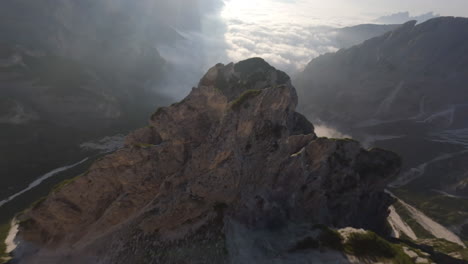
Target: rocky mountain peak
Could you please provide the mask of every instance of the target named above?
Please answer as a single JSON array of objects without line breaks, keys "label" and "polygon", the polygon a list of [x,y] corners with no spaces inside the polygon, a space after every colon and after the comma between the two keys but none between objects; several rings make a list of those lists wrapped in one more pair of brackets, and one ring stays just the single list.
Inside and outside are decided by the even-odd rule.
[{"label": "rocky mountain peak", "polygon": [[129,135],[124,148],[94,163],[88,172],[51,193],[48,198],[23,214],[18,239],[24,241],[16,252],[26,263],[43,259],[52,263],[98,263],[179,263],[188,259],[202,263],[268,263],[282,255],[280,263],[296,263],[291,250],[307,234],[315,234],[317,224],[339,227],[366,228],[383,232],[390,198],[384,191],[385,184],[399,171],[400,161],[395,154],[378,149],[364,150],[356,141],[317,138],[309,121],[295,111],[297,95],[286,74],[276,70],[261,59],[251,59],[240,63],[214,66],[184,100],[171,106],[158,109],[151,118],[150,125]]},{"label": "rocky mountain peak", "polygon": [[244,92],[248,90],[261,90],[270,87],[274,87],[284,85],[291,85],[289,76],[283,72],[274,68],[261,58],[253,58],[234,64],[232,63],[227,65],[219,64],[210,69],[200,82],[200,86],[213,86],[220,90],[228,99],[230,101],[236,98]]}]

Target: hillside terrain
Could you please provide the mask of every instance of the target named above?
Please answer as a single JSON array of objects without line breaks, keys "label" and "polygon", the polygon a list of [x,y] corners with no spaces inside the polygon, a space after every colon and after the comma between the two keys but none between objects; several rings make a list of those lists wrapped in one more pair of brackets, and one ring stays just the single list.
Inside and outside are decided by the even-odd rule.
[{"label": "hillside terrain", "polygon": [[324,123],[363,142],[366,146],[376,146],[391,150],[403,157],[403,172],[391,182],[390,189],[396,196],[420,210],[458,235],[464,240],[468,239],[467,227],[468,205],[466,162],[468,157],[467,146],[468,124],[466,118],[468,111],[467,91],[468,75],[468,18],[439,17],[417,25],[415,21],[409,22],[394,30],[379,37],[373,38],[359,45],[330,54],[323,55],[313,60],[295,82],[298,88],[302,103],[299,107],[301,113],[317,123]]}]

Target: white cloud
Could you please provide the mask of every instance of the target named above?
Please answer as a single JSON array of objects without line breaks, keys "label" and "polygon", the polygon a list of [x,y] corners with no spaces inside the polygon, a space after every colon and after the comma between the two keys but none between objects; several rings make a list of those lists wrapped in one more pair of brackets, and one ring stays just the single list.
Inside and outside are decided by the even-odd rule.
[{"label": "white cloud", "polygon": [[274,66],[290,73],[295,72],[301,69],[313,58],[321,54],[338,50],[338,47],[335,39],[336,33],[333,28],[321,26],[304,26],[292,23],[280,24],[272,22],[266,25],[247,22],[243,24],[241,21],[237,20],[227,21],[228,28],[225,36],[225,40],[227,44],[227,55],[232,61],[237,61],[251,57],[261,57],[265,59]]},{"label": "white cloud", "polygon": [[351,136],[343,133],[334,128],[328,126],[323,124],[319,124],[321,125],[315,125],[315,132],[318,137],[337,138],[351,138]]},{"label": "white cloud", "polygon": [[[255,56],[259,56],[266,59],[276,67],[291,73],[301,69],[313,58],[323,53],[334,52],[341,48],[340,43],[336,38],[337,31],[334,29],[366,23],[373,23],[377,17],[386,15],[390,12],[397,12],[406,8],[412,8],[408,11],[421,14],[433,10],[444,15],[450,11],[455,13],[456,8],[449,9],[440,1],[415,0],[416,4],[401,0],[394,1],[382,0],[377,2],[368,0],[333,0],[329,1],[315,0],[227,0],[221,15],[227,24],[227,31],[225,35],[227,46],[227,52],[229,59],[236,61]],[[400,22],[407,22],[400,18],[402,14],[410,18],[417,18],[423,20],[431,17],[430,13],[422,16],[412,17],[407,13],[403,12],[399,14]],[[460,6],[468,6],[457,0],[448,0]]]},{"label": "white cloud", "polygon": [[227,25],[227,31],[225,35],[225,39],[227,46],[227,54],[230,60],[237,61],[252,57],[262,57],[274,66],[291,74],[300,70],[316,56],[329,52],[335,52],[340,48],[335,38],[336,34],[334,28],[358,24],[370,20],[369,18],[355,17],[350,17],[344,13],[344,6],[349,7],[346,11],[353,10],[344,0],[340,0],[339,3],[324,3],[320,1],[288,0],[229,0],[222,12],[222,16],[225,20]]},{"label": "white cloud", "polygon": [[[186,93],[190,87],[196,85],[201,75],[211,66],[219,62],[226,63],[239,61],[252,57],[261,57],[277,68],[285,71],[291,75],[302,69],[314,58],[324,53],[335,52],[344,46],[358,43],[360,39],[372,35],[372,32],[358,36],[353,32],[341,35],[340,28],[366,23],[372,23],[377,18],[404,7],[403,2],[398,4],[388,1],[383,1],[377,6],[367,4],[370,0],[357,3],[357,0],[334,0],[328,1],[314,0],[197,0],[198,6],[196,13],[207,9],[208,14],[201,12],[197,18],[201,18],[199,31],[182,32],[186,39],[174,46],[161,48],[161,55],[173,64],[177,66],[177,70],[167,85],[171,89],[167,93],[178,98]],[[427,5],[419,4],[420,12],[430,12],[424,9],[433,7],[438,12],[436,4]],[[388,4],[390,8],[382,8]],[[209,9],[210,5],[217,7]],[[177,0],[180,4],[184,0]]]}]

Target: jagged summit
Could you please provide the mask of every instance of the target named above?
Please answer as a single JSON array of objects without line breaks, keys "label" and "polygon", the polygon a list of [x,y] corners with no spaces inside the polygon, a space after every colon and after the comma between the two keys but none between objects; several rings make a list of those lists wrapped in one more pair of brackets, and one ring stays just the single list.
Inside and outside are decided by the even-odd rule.
[{"label": "jagged summit", "polygon": [[269,87],[273,87],[283,85],[290,85],[290,79],[287,74],[274,68],[261,58],[251,58],[236,64],[232,63],[227,65],[219,64],[209,70],[207,74],[201,79],[200,84],[202,86],[214,86],[221,91],[228,99],[230,101],[236,98],[248,89],[261,90]]},{"label": "jagged summit", "polygon": [[323,255],[313,250],[297,252],[305,236],[316,237],[322,234],[321,224],[339,228],[348,226],[384,231],[388,205],[392,199],[383,191],[387,181],[399,171],[400,161],[395,154],[377,149],[364,151],[356,141],[317,138],[310,122],[296,112],[297,95],[286,74],[276,70],[261,59],[256,58],[235,64],[213,66],[184,100],[169,107],[159,109],[151,118],[149,127],[143,128],[129,135],[124,148],[96,162],[87,173],[51,193],[49,197],[20,216],[21,223],[18,239],[22,241],[15,255],[26,263],[155,263],[180,263],[189,259],[194,263],[273,263],[297,263],[299,257],[309,263],[320,263],[319,259],[331,257],[345,261],[342,255],[333,253]]}]

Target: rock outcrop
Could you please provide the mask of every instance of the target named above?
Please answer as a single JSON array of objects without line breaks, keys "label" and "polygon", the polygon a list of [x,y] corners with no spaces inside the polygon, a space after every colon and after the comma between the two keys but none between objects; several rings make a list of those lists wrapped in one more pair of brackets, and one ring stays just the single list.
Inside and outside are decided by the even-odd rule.
[{"label": "rock outcrop", "polygon": [[[388,206],[392,200],[384,191],[387,181],[398,173],[401,160],[394,154],[380,149],[364,150],[357,141],[319,138],[315,135],[313,125],[304,117],[295,111],[298,101],[295,90],[286,74],[270,66],[263,59],[255,58],[233,64],[213,66],[184,100],[171,106],[158,109],[151,118],[150,125],[129,135],[124,148],[97,161],[88,172],[52,192],[49,196],[19,217],[21,223],[17,240],[21,242],[14,256],[22,263],[229,263],[296,263],[298,253],[291,249],[317,228],[314,223],[338,228],[350,226],[384,232]],[[313,263],[313,259],[301,258],[302,263]]]}]

